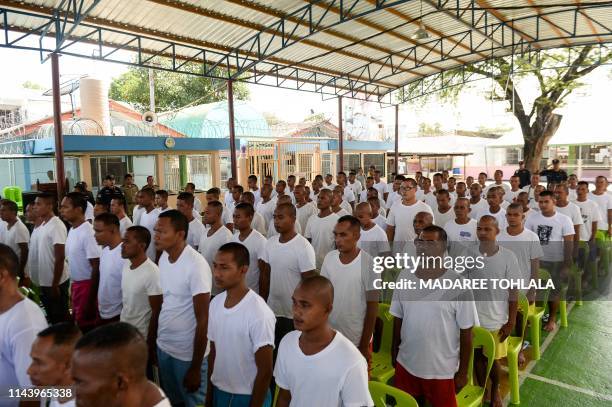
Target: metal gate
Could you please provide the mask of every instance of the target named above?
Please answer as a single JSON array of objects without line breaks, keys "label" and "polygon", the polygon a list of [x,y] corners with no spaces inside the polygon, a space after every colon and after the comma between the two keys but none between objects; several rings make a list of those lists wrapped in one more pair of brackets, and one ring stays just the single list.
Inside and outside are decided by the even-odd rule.
[{"label": "metal gate", "polygon": [[275,141],[271,142],[267,141],[249,141],[246,150],[249,168],[249,174],[255,174],[260,180],[265,176],[272,176],[275,181],[282,180],[286,180],[289,175],[294,175],[297,177],[305,177],[307,181],[311,181],[315,175],[321,173],[321,161],[320,144],[311,142]]}]

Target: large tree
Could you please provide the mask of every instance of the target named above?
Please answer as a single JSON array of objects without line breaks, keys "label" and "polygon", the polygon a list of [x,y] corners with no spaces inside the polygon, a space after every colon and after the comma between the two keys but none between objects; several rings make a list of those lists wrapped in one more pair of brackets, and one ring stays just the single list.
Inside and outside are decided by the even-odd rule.
[{"label": "large tree", "polygon": [[[589,45],[580,47],[548,50],[527,54],[493,58],[487,61],[474,64],[445,73],[444,83],[465,83],[460,79],[469,73],[492,79],[495,84],[495,88],[491,97],[497,100],[507,101],[512,112],[520,126],[524,141],[523,154],[527,168],[533,171],[539,170],[544,149],[561,124],[562,116],[555,111],[563,105],[569,95],[576,89],[582,86],[581,78],[612,59],[612,50],[602,47]],[[523,81],[529,83],[529,79],[536,79],[538,86],[536,98],[530,101],[520,95],[516,85]],[[439,95],[442,100],[455,100],[466,85],[444,87]],[[414,89],[407,88],[408,92],[415,91],[419,83],[414,85]]]},{"label": "large tree", "polygon": [[[177,73],[161,70],[154,70],[154,90],[156,111],[161,112],[173,110],[192,104],[202,104],[225,100],[227,96],[224,81],[211,79],[189,74]],[[109,95],[111,99],[128,102],[137,109],[143,112],[149,110],[150,103],[149,82],[149,68],[131,67],[127,71],[112,81]],[[234,98],[242,100],[247,99],[249,94],[246,83],[234,82]]]}]

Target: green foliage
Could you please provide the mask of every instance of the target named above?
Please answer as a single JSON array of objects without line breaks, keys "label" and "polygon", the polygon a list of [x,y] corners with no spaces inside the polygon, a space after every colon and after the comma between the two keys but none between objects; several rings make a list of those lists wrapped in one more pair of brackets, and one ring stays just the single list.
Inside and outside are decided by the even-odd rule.
[{"label": "green foliage", "polygon": [[27,89],[38,90],[42,90],[45,88],[40,84],[29,80],[22,83],[22,88]]},{"label": "green foliage", "polygon": [[[224,81],[188,74],[177,73],[155,69],[154,74],[155,105],[157,112],[171,111],[192,104],[202,104],[214,102],[226,99],[226,87]],[[149,110],[149,68],[131,67],[127,71],[111,82],[109,97],[113,99],[128,102],[138,110],[143,111]],[[234,81],[234,98],[241,100],[248,99],[249,93],[246,84]]]},{"label": "green foliage", "polygon": [[326,120],[325,114],[323,113],[312,113],[305,118],[304,121],[309,122],[318,123]]},{"label": "green foliage", "polygon": [[441,128],[441,124],[437,122],[432,125],[423,122],[419,124],[419,128],[418,133],[419,136],[436,136],[441,135],[442,130]]}]

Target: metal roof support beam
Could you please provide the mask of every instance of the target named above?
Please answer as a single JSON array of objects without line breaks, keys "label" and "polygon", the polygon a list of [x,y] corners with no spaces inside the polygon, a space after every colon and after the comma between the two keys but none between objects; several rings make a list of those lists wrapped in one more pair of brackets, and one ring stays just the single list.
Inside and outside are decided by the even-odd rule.
[{"label": "metal roof support beam", "polygon": [[[265,31],[258,32],[241,43],[226,54],[228,58],[232,58],[238,69],[231,77],[236,78],[256,64],[264,61],[280,51],[309,37],[318,32],[367,15],[386,8],[409,2],[414,0],[379,0],[374,4],[370,4],[363,0],[334,0],[330,1],[323,13],[313,13],[313,8],[321,1],[319,0],[299,8],[266,27]],[[339,7],[341,11],[337,14],[328,12],[333,7]],[[254,59],[244,57],[243,55],[255,53]],[[359,3],[363,3],[358,12],[354,13],[355,8]],[[212,65],[211,70],[217,67]]]},{"label": "metal roof support beam", "polygon": [[471,3],[473,7],[474,2],[483,8],[491,10],[488,12],[495,17],[498,21],[505,23],[510,29],[521,37],[525,41],[530,42],[535,40],[535,38],[528,35],[524,32],[516,27],[514,21],[510,21],[504,14],[497,10],[489,4],[487,0],[472,0]]}]

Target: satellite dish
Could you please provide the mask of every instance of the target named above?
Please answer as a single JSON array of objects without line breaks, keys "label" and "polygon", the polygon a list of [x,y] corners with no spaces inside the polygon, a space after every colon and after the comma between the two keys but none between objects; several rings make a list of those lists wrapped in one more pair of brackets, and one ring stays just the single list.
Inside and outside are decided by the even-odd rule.
[{"label": "satellite dish", "polygon": [[156,125],[158,123],[158,119],[156,113],[149,111],[148,111],[142,114],[142,122],[146,124],[152,126]]}]

